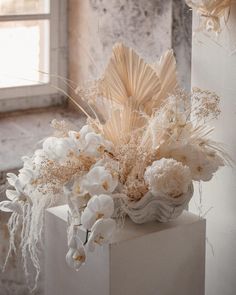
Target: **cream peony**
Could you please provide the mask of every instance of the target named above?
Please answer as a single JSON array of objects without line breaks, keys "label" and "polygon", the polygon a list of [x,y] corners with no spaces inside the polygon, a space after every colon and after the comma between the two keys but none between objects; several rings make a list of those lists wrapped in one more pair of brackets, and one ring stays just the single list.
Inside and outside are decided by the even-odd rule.
[{"label": "cream peony", "polygon": [[174,198],[176,198],[187,192],[189,187],[191,183],[191,173],[188,167],[177,161],[173,159],[167,159],[163,158],[163,159],[153,162],[151,166],[147,167],[144,177],[146,182],[148,185],[151,192],[154,196],[163,195],[168,195]]}]

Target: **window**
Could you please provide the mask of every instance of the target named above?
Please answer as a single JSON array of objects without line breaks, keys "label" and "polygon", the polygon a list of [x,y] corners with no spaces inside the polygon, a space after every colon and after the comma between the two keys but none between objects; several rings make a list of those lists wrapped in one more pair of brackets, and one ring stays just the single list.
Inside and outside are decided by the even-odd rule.
[{"label": "window", "polygon": [[66,0],[0,0],[0,112],[29,108],[47,106],[51,104],[57,104],[63,102],[63,96],[57,88],[64,88],[57,78],[57,76],[66,77],[66,49],[67,45],[66,34]]}]

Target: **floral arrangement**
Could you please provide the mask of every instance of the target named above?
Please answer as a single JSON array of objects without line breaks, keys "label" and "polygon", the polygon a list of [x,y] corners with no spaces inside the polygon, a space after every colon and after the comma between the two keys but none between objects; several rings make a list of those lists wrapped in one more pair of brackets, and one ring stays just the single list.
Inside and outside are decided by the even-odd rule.
[{"label": "floral arrangement", "polygon": [[198,30],[199,31],[208,30],[206,31],[214,32],[218,34],[222,31],[221,24],[221,19],[224,18],[226,19],[230,9],[231,3],[233,1],[229,0],[186,0],[186,4],[196,11],[199,14],[200,18],[200,24]]},{"label": "floral arrangement", "polygon": [[[40,272],[39,251],[43,242],[42,236],[45,209],[55,205],[68,203],[70,209],[68,220],[68,251],[66,258],[67,264],[77,270],[85,263],[87,254],[97,247],[109,242],[115,229],[120,226],[127,214],[135,223],[142,223],[154,220],[166,222],[179,216],[186,207],[193,194],[193,182],[209,181],[217,170],[228,162],[227,157],[220,145],[209,138],[213,128],[208,126],[209,120],[217,118],[220,113],[219,106],[219,97],[215,94],[195,88],[190,96],[178,87],[176,75],[176,65],[172,50],[167,51],[156,64],[149,65],[131,49],[121,44],[116,44],[102,78],[75,89],[77,93],[87,105],[85,109],[71,97],[72,101],[88,116],[87,123],[81,130],[73,130],[64,122],[53,121],[54,135],[44,140],[42,148],[35,151],[32,157],[23,157],[24,164],[18,175],[8,173],[8,182],[13,188],[6,191],[7,200],[0,203],[0,209],[11,213],[8,224],[10,235],[10,247],[8,256],[19,247],[15,244],[15,237],[20,231],[20,245],[26,277],[29,278],[29,263],[34,264],[36,283]],[[82,228],[86,233],[86,237],[83,241],[77,231]]]}]

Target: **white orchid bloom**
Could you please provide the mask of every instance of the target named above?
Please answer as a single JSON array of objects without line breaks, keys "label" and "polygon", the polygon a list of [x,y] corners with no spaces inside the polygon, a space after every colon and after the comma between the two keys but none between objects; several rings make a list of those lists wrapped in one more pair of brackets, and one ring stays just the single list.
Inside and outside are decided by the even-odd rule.
[{"label": "white orchid bloom", "polygon": [[97,220],[103,218],[110,218],[114,212],[114,202],[112,198],[110,196],[102,194],[102,195],[92,197],[89,201],[87,205],[87,206],[82,214],[81,218],[81,222],[84,228],[88,230],[92,228],[92,227],[96,221]]},{"label": "white orchid bloom", "polygon": [[7,175],[7,179],[10,185],[14,187],[16,189],[14,190],[6,190],[6,195],[8,199],[12,201],[21,200],[25,201],[26,200],[26,196],[24,190],[25,186],[30,182],[33,176],[33,172],[31,170],[22,168],[18,176],[12,173],[8,173]]},{"label": "white orchid bloom", "polygon": [[22,211],[21,206],[18,202],[19,201],[24,201],[28,200],[27,193],[26,195],[27,185],[31,182],[34,177],[34,172],[32,168],[31,170],[31,163],[30,158],[24,159],[24,166],[23,168],[19,170],[19,172],[18,176],[12,173],[8,173],[7,175],[7,179],[10,185],[14,187],[14,189],[10,189],[6,190],[6,196],[8,199],[0,203],[0,210],[6,212],[16,212],[21,215]]},{"label": "white orchid bloom", "polygon": [[79,151],[87,156],[92,157],[99,157],[104,150],[110,150],[112,146],[112,143],[106,140],[99,134],[95,133],[93,129],[90,126],[86,125],[78,132],[74,131],[69,131],[68,135],[71,140]]},{"label": "white orchid bloom", "polygon": [[20,205],[18,202],[18,200],[22,200],[26,198],[24,198],[23,188],[18,178],[15,174],[11,173],[8,173],[7,176],[8,181],[11,186],[15,187],[15,190],[6,190],[6,195],[8,199],[1,202],[0,203],[0,210],[4,212],[16,212],[20,214],[22,212],[21,209]]},{"label": "white orchid bloom", "polygon": [[63,188],[64,193],[67,198],[68,205],[70,209],[72,216],[78,220],[78,223],[81,223],[80,220],[82,210],[83,211],[87,204],[90,198],[90,196],[86,191],[84,194],[82,190],[81,192],[80,181],[80,177],[73,179],[66,184]]},{"label": "white orchid bloom", "polygon": [[80,151],[85,153],[89,156],[93,156],[93,157],[98,155],[98,151],[97,150],[98,148],[103,142],[104,141],[101,135],[95,133],[91,127],[87,125],[85,125],[79,132],[73,131],[69,131],[68,133],[69,137]]},{"label": "white orchid bloom", "polygon": [[14,173],[7,173],[7,180],[10,185],[15,187],[16,183],[18,180],[17,174],[16,176]]},{"label": "white orchid bloom", "polygon": [[67,254],[66,257],[66,261],[68,265],[78,271],[79,269],[84,263],[86,259],[86,254],[85,249],[81,240],[79,237],[77,232],[76,229],[72,223],[69,227],[68,232],[68,245],[69,249]]},{"label": "white orchid bloom", "polygon": [[65,138],[50,137],[46,139],[43,144],[43,149],[49,159],[59,161],[63,161],[69,154],[72,150],[76,149],[76,147],[74,143],[71,139],[67,137]]},{"label": "white orchid bloom", "polygon": [[88,241],[87,247],[89,251],[93,252],[96,246],[96,245],[100,245],[100,246],[110,242],[111,239],[114,231],[116,227],[116,223],[114,219],[108,218],[106,219],[100,219],[96,221],[91,230],[91,234]]},{"label": "white orchid bloom", "polygon": [[20,183],[21,187],[24,187],[31,182],[31,181],[34,177],[34,171],[31,169],[23,167],[23,168],[19,170],[18,179]]},{"label": "white orchid bloom", "polygon": [[6,195],[9,200],[12,201],[19,198],[20,194],[18,191],[14,190],[12,190],[8,189],[7,191],[6,189]]},{"label": "white orchid bloom", "polygon": [[90,132],[93,132],[94,131],[90,125],[84,125],[80,130],[79,132],[82,138],[84,138],[86,135],[87,134]]},{"label": "white orchid bloom", "polygon": [[15,187],[16,190],[22,192],[25,186],[30,183],[35,176],[35,174],[33,168],[23,167],[23,168],[19,170],[19,172],[18,176],[12,173],[8,173],[7,175],[7,179],[10,185],[14,187]]},{"label": "white orchid bloom", "polygon": [[114,191],[118,184],[118,178],[113,176],[105,167],[101,166],[95,166],[82,178],[81,183],[81,188],[82,188],[87,191],[91,195],[95,195],[102,194],[111,193]]},{"label": "white orchid bloom", "polygon": [[219,167],[224,166],[224,161],[215,151],[205,147],[200,147],[199,145],[187,144],[180,147],[172,149],[171,148],[167,149],[164,153],[162,153],[165,157],[172,158],[180,162],[189,167],[191,171],[192,179],[196,181],[208,181],[212,178],[214,174],[219,168]]},{"label": "white orchid bloom", "polygon": [[32,170],[34,168],[34,164],[33,160],[34,156],[32,157],[24,156],[22,157],[23,165],[24,168]]},{"label": "white orchid bloom", "polygon": [[94,130],[88,125],[84,125],[79,132],[75,131],[69,131],[68,134],[71,139],[75,142],[77,143],[80,142],[80,144],[84,144],[85,142],[85,136],[89,133],[94,132]]},{"label": "white orchid bloom", "polygon": [[84,151],[87,155],[97,157],[101,154],[101,151],[105,149],[106,143],[102,136],[93,132],[89,132],[91,133],[86,134],[85,139],[85,144]]},{"label": "white orchid bloom", "polygon": [[82,244],[81,245],[80,247],[76,249],[72,248],[69,248],[69,250],[67,254],[66,255],[66,261],[68,265],[69,266],[77,271],[78,271],[80,267],[84,264],[86,259],[86,255],[85,250]]},{"label": "white orchid bloom", "polygon": [[0,203],[0,211],[7,212],[17,212],[19,214],[23,213],[22,212],[20,204],[18,202],[5,200],[1,202]]},{"label": "white orchid bloom", "polygon": [[35,151],[33,158],[33,162],[35,167],[40,167],[43,162],[43,160],[44,162],[46,158],[47,160],[47,154],[43,149],[39,149]]}]

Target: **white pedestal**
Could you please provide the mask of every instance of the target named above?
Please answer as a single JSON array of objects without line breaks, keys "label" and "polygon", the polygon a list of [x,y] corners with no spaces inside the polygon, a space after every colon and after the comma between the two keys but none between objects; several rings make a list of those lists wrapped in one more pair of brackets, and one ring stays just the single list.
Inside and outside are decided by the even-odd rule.
[{"label": "white pedestal", "polygon": [[89,253],[86,264],[77,272],[69,268],[66,263],[65,258],[67,251],[67,237],[66,232],[67,206],[60,206],[49,209],[46,214],[46,243],[45,248],[46,260],[46,295],[144,295],[204,295],[205,261],[205,220],[201,220],[195,215],[185,212],[175,221],[164,224],[154,222],[142,225],[135,224],[127,219],[124,228],[117,232],[111,244],[97,249],[94,253]]}]

